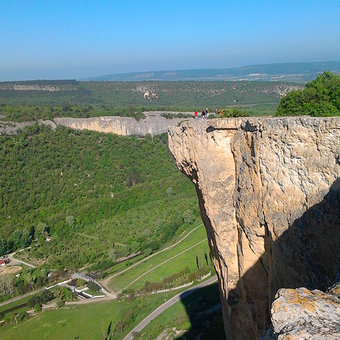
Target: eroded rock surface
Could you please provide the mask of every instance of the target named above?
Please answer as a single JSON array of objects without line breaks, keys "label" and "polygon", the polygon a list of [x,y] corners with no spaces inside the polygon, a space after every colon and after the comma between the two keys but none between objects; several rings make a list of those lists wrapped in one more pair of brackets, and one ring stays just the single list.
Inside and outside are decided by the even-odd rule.
[{"label": "eroded rock surface", "polygon": [[310,289],[325,289],[332,284],[336,276],[340,225],[340,118],[291,117],[287,118],[248,118],[184,122],[169,130],[169,147],[176,159],[178,167],[192,179],[196,186],[203,220],[205,224],[216,270],[218,275],[227,339],[259,339],[270,323],[270,309],[276,293],[280,288],[293,288],[305,286]]},{"label": "eroded rock surface", "polygon": [[[124,136],[137,135],[135,136],[158,135],[167,132],[169,127],[175,126],[183,120],[192,120],[192,118],[177,118],[176,115],[178,112],[147,111],[149,112],[144,112],[145,118],[138,121],[135,119],[130,117],[106,116],[87,118],[74,118],[68,117],[54,118],[53,121],[49,120],[37,120],[38,125],[47,125],[54,129],[59,125],[79,130],[88,130],[106,133],[111,133]],[[31,126],[37,123],[34,121],[18,122],[0,120],[0,135],[10,135],[15,134],[20,130],[27,126]],[[161,113],[165,113],[173,117],[171,119],[163,117]],[[184,114],[193,116],[193,113],[189,112],[185,112]],[[0,119],[5,117],[1,116]]]},{"label": "eroded rock surface", "polygon": [[56,123],[54,121],[48,120],[39,120],[37,121],[16,122],[8,121],[0,121],[0,135],[13,135],[17,133],[18,131],[23,129],[27,126],[34,126],[35,124],[48,126],[53,129],[57,128],[56,127]]},{"label": "eroded rock surface", "polygon": [[54,120],[56,124],[80,130],[86,129],[89,130],[107,133],[112,133],[125,136],[134,135],[141,136],[145,136],[149,134],[152,136],[168,132],[168,127],[175,126],[180,122],[183,121],[183,118],[176,118],[168,119],[156,113],[147,113],[145,118],[138,121],[130,117],[107,116],[88,118],[55,118]]},{"label": "eroded rock surface", "polygon": [[296,340],[307,339],[314,340],[319,339],[336,340],[340,339],[340,301],[336,296],[317,290],[311,291],[305,288],[299,288],[297,289],[280,289],[277,294],[272,306],[272,320],[274,331],[274,337],[280,340]]}]

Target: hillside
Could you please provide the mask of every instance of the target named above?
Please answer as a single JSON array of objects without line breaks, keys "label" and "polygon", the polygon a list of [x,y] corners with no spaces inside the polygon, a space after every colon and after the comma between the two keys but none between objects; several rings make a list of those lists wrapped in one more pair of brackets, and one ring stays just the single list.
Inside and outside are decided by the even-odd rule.
[{"label": "hillside", "polygon": [[[95,265],[99,268],[112,266],[115,259],[140,250],[149,252],[158,248],[179,232],[195,221],[198,216],[198,210],[193,187],[188,179],[176,171],[174,162],[167,148],[167,139],[165,135],[153,138],[121,137],[113,135],[84,131],[82,132],[60,127],[54,131],[46,127],[32,126],[13,136],[0,136],[0,157],[2,164],[0,171],[0,212],[1,230],[0,255],[31,244],[30,258],[34,262],[45,263],[52,269],[64,268],[73,269],[88,265]],[[50,242],[44,242],[48,234],[52,237]]]},{"label": "hillside", "polygon": [[[45,119],[60,116],[86,117],[102,115],[114,115],[118,112],[132,110],[137,107],[140,112],[144,109],[162,110],[177,109],[175,110],[191,109],[191,111],[200,110],[207,107],[212,111],[219,107],[232,106],[246,107],[255,114],[264,113],[273,113],[282,96],[291,90],[303,88],[303,85],[281,82],[256,82],[246,81],[242,82],[224,81],[214,81],[210,82],[198,81],[174,81],[112,82],[80,82],[74,81],[67,85],[63,82],[58,85],[58,81],[54,81],[50,84],[38,82],[20,82],[0,83],[0,105],[44,105],[45,109],[38,109],[42,112],[34,116]],[[50,116],[43,113],[47,111],[52,111]],[[80,108],[69,108],[79,104]],[[53,110],[48,107],[54,106]],[[88,107],[85,111],[84,106]]]},{"label": "hillside", "polygon": [[199,81],[206,80],[221,80],[238,81],[242,80],[255,81],[280,81],[299,82],[304,83],[314,78],[320,73],[327,70],[340,73],[340,62],[336,61],[329,61],[325,62],[308,62],[286,63],[251,65],[231,68],[217,69],[201,69],[183,70],[161,71],[136,72],[130,73],[122,73],[105,75],[96,77],[86,78],[83,80],[100,81],[124,81],[159,80],[163,81],[194,80]]}]

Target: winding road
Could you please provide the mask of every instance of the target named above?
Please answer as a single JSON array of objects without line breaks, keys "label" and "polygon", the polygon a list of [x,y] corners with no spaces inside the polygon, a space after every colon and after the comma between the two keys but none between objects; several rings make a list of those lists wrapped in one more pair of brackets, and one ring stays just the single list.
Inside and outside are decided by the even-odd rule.
[{"label": "winding road", "polygon": [[133,340],[133,333],[135,332],[139,332],[142,330],[154,319],[167,309],[169,308],[182,299],[191,294],[195,292],[201,288],[205,287],[217,281],[217,277],[215,274],[215,276],[201,283],[196,286],[178,294],[160,306],[156,309],[150,314],[141,322],[135,327],[125,336],[123,340]]}]

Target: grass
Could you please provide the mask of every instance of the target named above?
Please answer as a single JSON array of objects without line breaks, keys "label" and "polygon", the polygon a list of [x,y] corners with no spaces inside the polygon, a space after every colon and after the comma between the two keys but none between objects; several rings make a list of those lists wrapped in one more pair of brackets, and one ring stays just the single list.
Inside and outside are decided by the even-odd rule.
[{"label": "grass", "polygon": [[93,296],[99,296],[103,295],[103,293],[99,291],[95,291],[90,289],[89,289],[84,292]]},{"label": "grass", "polygon": [[[20,308],[20,311],[25,308],[28,301],[32,296],[30,296],[19,300],[5,305],[0,307],[0,315],[2,314],[4,315],[11,312],[8,311],[14,311],[14,309],[17,313]],[[22,306],[22,308],[19,307]]]},{"label": "grass", "polygon": [[196,260],[196,256],[201,253],[205,253],[209,254],[210,249],[206,240],[204,238],[203,242],[198,244],[189,250],[186,251],[177,257],[167,262],[156,268],[142,277],[137,281],[129,287],[135,290],[142,288],[144,285],[146,280],[150,282],[161,282],[165,278],[169,276],[169,273],[175,273],[179,272],[183,270],[187,267],[192,271],[197,270]]},{"label": "grass", "polygon": [[[106,270],[104,278],[117,273],[136,263],[140,261],[146,257],[145,253],[144,253],[132,258],[129,260],[118,263],[111,267]],[[194,226],[192,229],[185,227],[187,226],[180,226],[178,230],[172,241],[165,244],[161,247],[160,251],[165,248],[169,247],[170,245],[175,243],[187,235],[189,232],[195,228]]]},{"label": "grass", "polygon": [[[131,302],[120,302],[116,300],[111,302],[99,302],[85,305],[75,306],[67,306],[64,308],[56,310],[46,310],[27,320],[20,323],[16,326],[11,325],[7,325],[0,328],[0,337],[2,340],[23,339],[27,340],[46,339],[68,340],[73,339],[77,336],[81,339],[102,339],[103,331],[107,329],[110,321],[116,322],[121,319],[122,313],[127,310],[139,311],[133,324],[137,324],[159,305],[163,303],[164,299],[163,295],[152,295],[138,298]],[[132,327],[132,325],[125,329],[123,335],[127,333]],[[177,293],[171,293],[169,298]],[[120,334],[117,338],[123,338]]]},{"label": "grass", "polygon": [[[217,306],[220,301],[219,292],[217,283],[208,286],[200,289],[196,292],[188,296],[165,311],[152,321],[149,325],[144,328],[136,338],[136,340],[151,340],[156,339],[159,334],[166,330],[172,339],[176,337],[174,329],[187,339],[196,339],[199,334],[201,335],[200,339],[225,339],[221,309]],[[209,310],[211,308],[211,313],[203,314],[202,312]],[[207,320],[211,321],[208,323],[204,322]]]},{"label": "grass", "polygon": [[[153,268],[160,263],[181,252],[185,250],[206,238],[206,232],[203,225],[196,230],[187,238],[185,240],[174,247],[155,256],[143,262],[139,265],[115,277],[109,282],[109,286],[112,290],[117,291],[124,289],[129,283],[147,271]],[[179,266],[176,258],[173,266],[168,262],[165,267],[166,268],[165,271],[167,276],[184,269],[187,264],[186,262],[181,262]],[[164,269],[160,269],[163,273],[157,271],[155,275],[158,279],[164,275]],[[145,277],[140,280],[144,285]],[[148,274],[148,279],[150,282],[150,275],[152,274]],[[181,261],[186,261],[185,256]],[[180,268],[182,264],[183,268]],[[171,270],[169,269],[171,265]]]}]

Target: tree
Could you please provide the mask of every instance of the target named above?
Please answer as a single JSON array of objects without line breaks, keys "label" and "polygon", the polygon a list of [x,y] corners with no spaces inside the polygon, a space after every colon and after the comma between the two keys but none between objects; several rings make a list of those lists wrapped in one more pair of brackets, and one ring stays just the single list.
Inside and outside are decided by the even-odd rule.
[{"label": "tree", "polygon": [[192,225],[194,223],[195,219],[193,215],[193,213],[191,209],[187,209],[182,215],[183,222],[189,225]]},{"label": "tree", "polygon": [[95,283],[96,282],[90,281],[88,283],[87,281],[87,286],[89,289],[94,291],[97,292],[100,290],[100,286]]},{"label": "tree", "polygon": [[113,247],[109,249],[108,254],[109,259],[113,262],[115,262],[117,258],[117,254],[114,248]]},{"label": "tree", "polygon": [[13,294],[14,290],[14,281],[12,276],[8,274],[6,275],[0,275],[0,296],[11,295]]},{"label": "tree", "polygon": [[340,115],[340,76],[329,72],[325,72],[311,82],[307,83],[305,89],[301,90],[301,89],[289,92],[282,98],[276,113],[279,116],[293,116],[300,115],[323,116],[335,116]]}]

